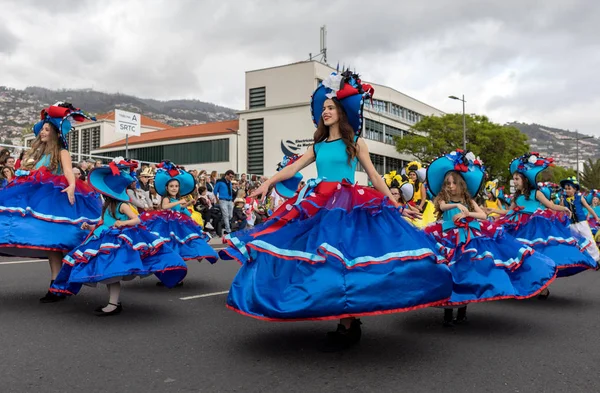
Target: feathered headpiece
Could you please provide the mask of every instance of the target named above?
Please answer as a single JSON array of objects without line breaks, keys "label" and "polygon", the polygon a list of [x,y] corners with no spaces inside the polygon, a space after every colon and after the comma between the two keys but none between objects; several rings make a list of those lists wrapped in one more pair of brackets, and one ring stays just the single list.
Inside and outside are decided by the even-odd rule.
[{"label": "feathered headpiece", "polygon": [[324,102],[328,99],[337,99],[345,110],[348,121],[357,136],[362,132],[363,110],[364,99],[371,99],[375,90],[371,85],[362,83],[358,74],[354,73],[350,70],[346,70],[340,74],[334,72],[320,84],[312,95],[311,104],[311,113],[314,125],[318,126],[320,120],[322,115]]},{"label": "feathered headpiece", "polygon": [[71,121],[76,121],[81,122],[87,119],[95,121],[96,118],[87,114],[78,108],[75,108],[72,104],[65,102],[59,102],[41,111],[41,120],[34,125],[33,130],[34,134],[37,138],[45,123],[50,123],[55,126],[58,132],[59,141],[65,149],[68,149],[68,145],[66,136],[73,128]]},{"label": "feathered headpiece", "polygon": [[533,188],[537,188],[537,175],[553,164],[553,158],[545,158],[541,156],[536,152],[531,152],[514,159],[510,164],[509,169],[512,176],[517,172],[522,174],[526,177]]},{"label": "feathered headpiece", "polygon": [[135,180],[131,174],[137,166],[137,163],[132,161],[123,159],[123,157],[117,157],[107,166],[95,168],[88,174],[88,184],[99,193],[123,202],[129,202],[130,198],[126,191],[129,185]]}]

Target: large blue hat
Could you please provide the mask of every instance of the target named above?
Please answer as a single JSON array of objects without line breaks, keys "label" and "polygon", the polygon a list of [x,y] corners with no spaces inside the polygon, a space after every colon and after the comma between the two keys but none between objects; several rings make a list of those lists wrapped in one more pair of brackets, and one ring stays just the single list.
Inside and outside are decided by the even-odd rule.
[{"label": "large blue hat", "polygon": [[375,91],[371,85],[362,83],[358,75],[348,70],[339,74],[333,73],[319,85],[313,94],[311,100],[311,113],[314,125],[318,126],[323,110],[323,106],[325,101],[332,98],[337,99],[341,104],[345,111],[349,123],[357,136],[362,132],[363,112],[364,99],[370,99]]},{"label": "large blue hat", "polygon": [[455,171],[462,176],[466,183],[468,191],[471,197],[475,197],[481,187],[484,180],[484,168],[480,159],[470,152],[465,153],[460,149],[440,157],[433,161],[427,169],[426,177],[431,193],[435,196],[439,194],[443,187],[445,177],[449,171]]},{"label": "large blue hat", "polygon": [[544,158],[535,152],[531,152],[512,160],[509,167],[511,175],[517,172],[522,174],[526,177],[530,184],[534,189],[537,188],[537,175],[553,164],[553,158]]},{"label": "large blue hat", "polygon": [[34,134],[37,138],[45,123],[51,123],[59,132],[59,140],[64,148],[68,148],[66,136],[73,128],[71,121],[73,120],[81,122],[87,119],[95,121],[97,119],[85,113],[78,108],[75,108],[72,104],[64,102],[59,102],[41,111],[41,120],[34,125],[33,130]]},{"label": "large blue hat", "polygon": [[178,180],[180,188],[179,192],[181,196],[185,196],[193,192],[195,188],[195,179],[191,174],[178,167],[167,159],[157,165],[157,170],[155,178],[155,188],[157,193],[162,196],[166,196],[167,191],[166,190],[167,183],[172,180]]},{"label": "large blue hat", "polygon": [[[299,172],[292,177],[283,181],[277,183],[274,188],[277,193],[284,198],[288,199],[292,197],[296,194],[298,187],[303,177]],[[292,156],[284,156],[283,160],[278,164],[277,172],[279,171],[289,165],[290,165],[296,161],[302,156],[298,155],[294,155]]]},{"label": "large blue hat", "polygon": [[502,187],[499,187],[498,190],[497,198],[509,205],[511,205],[512,201],[512,196],[507,194],[505,194],[503,185]]},{"label": "large blue hat", "polygon": [[94,189],[101,194],[123,202],[129,202],[130,198],[126,191],[129,185],[135,180],[131,175],[131,171],[135,168],[135,164],[124,160],[120,157],[111,162],[108,166],[104,166],[93,169],[88,176],[88,184]]}]

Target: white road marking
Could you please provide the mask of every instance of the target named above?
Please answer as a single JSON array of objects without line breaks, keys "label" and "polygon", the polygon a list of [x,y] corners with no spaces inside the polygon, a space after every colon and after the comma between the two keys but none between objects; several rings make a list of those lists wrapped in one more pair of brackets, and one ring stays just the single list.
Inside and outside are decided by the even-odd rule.
[{"label": "white road marking", "polygon": [[230,291],[220,291],[222,292],[217,292],[205,294],[191,296],[185,297],[180,298],[180,300],[189,300],[207,297],[215,296],[220,295],[226,294]]},{"label": "white road marking", "polygon": [[34,260],[24,260],[12,261],[0,262],[0,265],[20,264],[33,263],[46,262],[49,260],[45,259],[38,259]]}]

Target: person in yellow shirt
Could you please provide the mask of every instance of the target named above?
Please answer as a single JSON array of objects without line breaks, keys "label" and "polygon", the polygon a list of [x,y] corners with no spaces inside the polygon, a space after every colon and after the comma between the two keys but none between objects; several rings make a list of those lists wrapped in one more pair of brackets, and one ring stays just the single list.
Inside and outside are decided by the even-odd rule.
[{"label": "person in yellow shirt", "polygon": [[494,220],[500,216],[506,214],[506,211],[502,202],[498,197],[498,180],[494,180],[492,181],[488,181],[485,186],[484,201],[485,199],[484,206],[481,206],[483,211],[488,215],[488,219]]}]

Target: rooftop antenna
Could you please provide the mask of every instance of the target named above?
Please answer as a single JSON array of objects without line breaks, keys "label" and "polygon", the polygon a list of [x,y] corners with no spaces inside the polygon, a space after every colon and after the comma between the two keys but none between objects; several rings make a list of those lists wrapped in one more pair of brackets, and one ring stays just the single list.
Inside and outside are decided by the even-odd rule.
[{"label": "rooftop antenna", "polygon": [[327,34],[326,25],[322,25],[320,29],[320,51],[323,56],[323,61],[326,65],[327,63],[327,46],[326,42]]},{"label": "rooftop antenna", "polygon": [[313,55],[312,53],[309,53],[309,60],[314,60],[318,58],[319,57],[321,57],[321,61],[326,64],[327,64],[327,48],[326,39],[327,35],[326,26],[324,25],[320,27],[320,50],[318,54],[314,56]]}]

